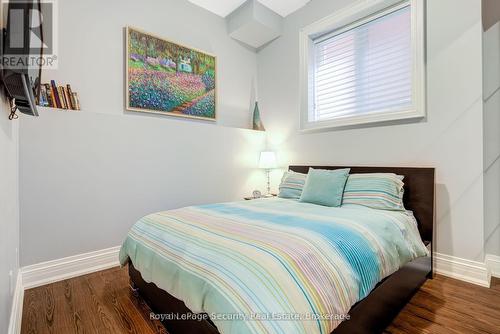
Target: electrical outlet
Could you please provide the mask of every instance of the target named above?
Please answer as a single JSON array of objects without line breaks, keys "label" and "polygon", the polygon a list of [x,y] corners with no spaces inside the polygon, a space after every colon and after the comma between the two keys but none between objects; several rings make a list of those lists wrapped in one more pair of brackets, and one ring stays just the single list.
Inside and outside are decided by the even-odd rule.
[{"label": "electrical outlet", "polygon": [[9,272],[9,281],[10,291],[10,295],[13,296],[15,287],[14,277],[13,272],[11,269]]}]

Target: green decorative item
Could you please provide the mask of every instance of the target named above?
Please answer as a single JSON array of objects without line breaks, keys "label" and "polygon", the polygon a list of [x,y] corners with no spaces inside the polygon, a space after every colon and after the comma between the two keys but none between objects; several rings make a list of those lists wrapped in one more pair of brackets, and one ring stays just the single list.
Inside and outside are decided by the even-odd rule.
[{"label": "green decorative item", "polygon": [[253,129],[256,130],[261,131],[265,131],[265,128],[260,117],[260,112],[258,106],[258,102],[255,102],[255,106],[253,116]]}]

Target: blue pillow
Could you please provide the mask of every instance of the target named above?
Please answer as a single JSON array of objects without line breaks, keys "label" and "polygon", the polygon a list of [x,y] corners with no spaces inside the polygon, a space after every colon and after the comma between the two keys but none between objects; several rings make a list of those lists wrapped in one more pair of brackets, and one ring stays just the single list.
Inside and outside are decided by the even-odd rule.
[{"label": "blue pillow", "polygon": [[305,202],[322,205],[324,206],[337,207],[341,205],[344,188],[351,169],[323,170],[310,168],[302,192],[300,199],[301,202]]}]

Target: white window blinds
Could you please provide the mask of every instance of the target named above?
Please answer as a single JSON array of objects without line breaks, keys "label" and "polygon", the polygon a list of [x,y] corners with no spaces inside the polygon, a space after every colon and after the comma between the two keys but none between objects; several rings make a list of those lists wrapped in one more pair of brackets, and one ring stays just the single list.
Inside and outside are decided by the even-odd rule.
[{"label": "white window blinds", "polygon": [[407,5],[382,14],[375,15],[367,19],[318,38],[314,39],[314,75],[313,79],[314,97],[314,110],[309,115],[309,121],[321,121],[347,117],[406,110],[412,107],[412,42],[411,7]]}]

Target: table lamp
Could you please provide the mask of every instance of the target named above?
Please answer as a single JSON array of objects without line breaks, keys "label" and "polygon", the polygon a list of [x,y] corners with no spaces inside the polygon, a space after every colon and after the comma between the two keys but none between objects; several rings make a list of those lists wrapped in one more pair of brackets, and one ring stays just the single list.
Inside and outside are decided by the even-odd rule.
[{"label": "table lamp", "polygon": [[277,168],[276,160],[276,156],[275,152],[271,151],[264,151],[260,153],[259,168],[264,169],[265,169],[267,176],[267,191],[266,196],[271,196],[270,189],[270,173],[271,169]]}]

